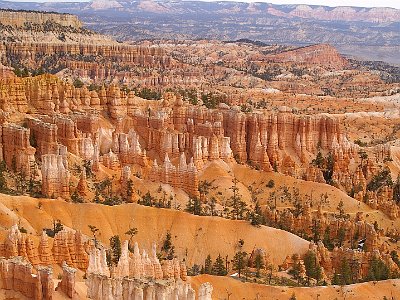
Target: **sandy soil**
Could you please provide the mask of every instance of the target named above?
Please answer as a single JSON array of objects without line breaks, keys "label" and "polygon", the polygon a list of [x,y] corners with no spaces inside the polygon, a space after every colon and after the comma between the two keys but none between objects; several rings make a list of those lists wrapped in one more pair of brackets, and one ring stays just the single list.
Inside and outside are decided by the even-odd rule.
[{"label": "sandy soil", "polygon": [[372,282],[353,285],[343,287],[335,286],[307,288],[293,288],[277,286],[266,286],[257,284],[243,283],[235,279],[225,277],[221,277],[202,275],[203,276],[189,277],[193,287],[197,290],[200,285],[205,282],[209,282],[214,286],[213,299],[218,300],[224,300],[228,298],[228,294],[232,294],[228,299],[232,300],[246,299],[251,300],[288,300],[294,293],[297,300],[313,300],[317,299],[322,300],[340,300],[345,299],[350,300],[382,300],[385,295],[389,299],[398,299],[400,296],[400,280],[391,280],[374,283]]},{"label": "sandy soil", "polygon": [[[308,242],[290,233],[277,229],[266,227],[257,228],[244,221],[236,221],[215,217],[198,217],[180,211],[161,209],[149,208],[134,204],[129,204],[112,207],[94,204],[72,204],[57,200],[38,200],[27,197],[13,197],[3,195],[0,199],[0,226],[5,229],[19,222],[33,235],[38,236],[44,228],[50,228],[54,219],[58,219],[67,226],[81,231],[87,235],[91,235],[88,225],[93,225],[100,229],[99,239],[107,244],[110,237],[117,234],[123,239],[129,239],[124,233],[132,226],[137,227],[139,232],[135,238],[141,246],[149,249],[153,241],[160,245],[165,238],[167,231],[171,232],[172,238],[178,257],[186,259],[188,265],[203,263],[208,254],[215,258],[218,254],[227,255],[231,258],[238,249],[238,241],[242,238],[245,242],[243,250],[249,252],[255,247],[265,248],[274,264],[281,264],[287,255],[295,253],[305,253],[308,247]],[[38,207],[39,201],[43,204],[40,210]]]}]

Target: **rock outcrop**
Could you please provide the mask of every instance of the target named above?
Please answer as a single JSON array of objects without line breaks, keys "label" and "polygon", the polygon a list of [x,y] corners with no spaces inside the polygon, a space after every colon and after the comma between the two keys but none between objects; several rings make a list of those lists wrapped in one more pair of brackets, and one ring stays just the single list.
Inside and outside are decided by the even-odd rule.
[{"label": "rock outcrop", "polygon": [[[120,299],[124,300],[133,299],[180,299],[185,300],[190,299],[195,300],[195,292],[189,283],[185,283],[186,275],[182,273],[181,265],[176,259],[172,261],[165,261],[162,267],[157,257],[155,245],[153,246],[150,257],[144,249],[141,254],[137,243],[134,244],[134,250],[131,255],[128,249],[128,241],[123,243],[121,256],[117,264],[111,272],[110,272],[106,262],[105,250],[93,249],[90,255],[86,284],[88,287],[88,298],[97,300],[108,299]],[[212,293],[212,286],[208,283],[200,287],[198,299],[210,300]]]},{"label": "rock outcrop", "polygon": [[343,56],[342,57],[339,53],[335,48],[327,44],[318,44],[320,45],[315,45],[303,47],[297,49],[284,52],[278,54],[268,55],[266,56],[267,60],[274,62],[284,63],[286,62],[311,64],[320,65],[331,68],[336,69],[343,69],[350,64]]},{"label": "rock outcrop", "polygon": [[0,255],[9,258],[20,256],[26,258],[29,262],[35,266],[41,265],[48,266],[55,264],[55,263],[61,266],[65,262],[69,265],[81,270],[87,270],[89,263],[89,257],[86,251],[87,245],[83,239],[82,234],[78,231],[69,231],[64,229],[56,234],[52,245],[44,230],[40,238],[39,245],[37,246],[29,235],[21,233],[17,225],[14,225],[9,231],[4,243],[0,244]]},{"label": "rock outcrop", "polygon": [[62,155],[51,154],[47,154],[42,156],[42,193],[50,198],[55,198],[60,197],[66,199],[70,199],[70,174],[66,160],[63,159]]},{"label": "rock outcrop", "polygon": [[56,291],[60,291],[69,298],[74,300],[78,300],[78,295],[75,289],[75,281],[76,269],[71,268],[64,262],[62,267],[63,269],[62,279],[59,283],[56,289]]},{"label": "rock outcrop", "polygon": [[[238,161],[269,172],[274,170],[290,176],[325,183],[321,170],[310,164],[317,154],[332,155],[335,161],[332,178],[339,187],[347,191],[352,185],[365,187],[375,168],[369,163],[367,170],[361,169],[353,174],[349,167],[350,160],[358,161],[358,146],[348,141],[337,118],[327,115],[301,115],[293,113],[284,106],[277,112],[271,111],[244,113],[235,107],[222,106],[216,110],[187,104],[181,97],[171,93],[165,93],[161,101],[146,101],[113,85],[89,92],[85,86],[78,88],[49,75],[32,78],[15,79],[11,82],[4,78],[4,97],[12,99],[10,107],[4,107],[7,112],[24,110],[18,103],[23,103],[45,113],[28,119],[27,124],[30,130],[7,123],[3,124],[3,155],[9,169],[14,165],[28,175],[32,172],[27,166],[34,165],[34,149],[30,144],[36,145],[38,158],[42,155],[63,155],[63,169],[61,159],[57,157],[57,166],[53,163],[54,157],[46,156],[42,169],[44,180],[44,195],[68,198],[68,175],[62,176],[63,172],[67,172],[66,157],[69,152],[86,161],[91,161],[92,170],[99,171],[101,164],[112,170],[119,170],[126,166],[138,166],[147,180],[158,181],[182,189],[192,196],[198,196],[198,174],[209,161],[221,160],[227,163]],[[101,112],[110,115],[111,128],[101,128]],[[389,211],[393,205],[387,203],[384,209]],[[377,148],[377,157],[383,156]],[[46,173],[51,169],[51,179]],[[13,155],[16,161],[13,165]]]},{"label": "rock outcrop", "polygon": [[10,26],[21,27],[25,26],[26,23],[39,24],[45,24],[46,22],[55,23],[59,24],[63,26],[69,26],[77,28],[81,28],[82,24],[76,16],[68,14],[64,14],[44,12],[36,12],[20,11],[4,10],[0,10],[0,19],[2,24]]},{"label": "rock outcrop", "polygon": [[6,164],[9,169],[22,174],[27,177],[33,175],[35,168],[35,158],[34,156],[36,151],[35,148],[30,145],[30,130],[16,125],[11,123],[7,124],[4,124],[2,128],[2,139],[3,158]]},{"label": "rock outcrop", "polygon": [[86,270],[88,266],[89,260],[88,255],[86,252],[85,248],[82,234],[78,231],[69,231],[64,229],[56,234],[54,238],[53,248],[52,250],[55,262],[61,265],[66,262],[68,266],[72,266],[82,270]]},{"label": "rock outcrop", "polygon": [[30,299],[37,300],[52,300],[53,289],[52,269],[45,267],[41,267],[34,269],[32,265],[21,257],[15,257],[10,259],[6,259],[0,258],[0,289],[10,290],[21,293],[24,296]]},{"label": "rock outcrop", "polygon": [[156,182],[161,182],[167,184],[169,184],[174,187],[179,188],[185,191],[190,195],[195,197],[199,197],[198,185],[199,187],[198,171],[192,159],[188,165],[186,161],[186,157],[183,152],[180,157],[179,164],[176,168],[173,164],[172,164],[167,154],[166,154],[164,162],[160,167],[155,160],[149,176],[149,179]]}]

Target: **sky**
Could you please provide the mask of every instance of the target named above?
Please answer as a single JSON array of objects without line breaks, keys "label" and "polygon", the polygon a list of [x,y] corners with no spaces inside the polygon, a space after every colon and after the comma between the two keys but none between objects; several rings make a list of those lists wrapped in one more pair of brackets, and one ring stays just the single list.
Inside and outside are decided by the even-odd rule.
[{"label": "sky", "polygon": [[[265,2],[279,4],[312,4],[316,5],[337,6],[349,6],[372,7],[389,7],[396,8],[400,9],[400,0],[384,0],[380,1],[374,0],[235,0],[241,2]],[[60,2],[87,2],[90,0],[7,0],[13,2]],[[201,0],[204,1],[218,1],[216,0]]]}]

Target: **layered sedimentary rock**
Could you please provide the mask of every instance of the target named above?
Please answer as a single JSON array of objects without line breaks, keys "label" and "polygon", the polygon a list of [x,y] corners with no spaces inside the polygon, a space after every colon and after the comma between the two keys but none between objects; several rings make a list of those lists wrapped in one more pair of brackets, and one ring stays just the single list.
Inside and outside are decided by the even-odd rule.
[{"label": "layered sedimentary rock", "polygon": [[35,160],[34,156],[36,151],[30,144],[30,130],[23,127],[18,126],[14,124],[4,124],[2,127],[2,134],[1,141],[2,139],[3,158],[6,164],[9,169],[22,174],[28,177],[34,172],[35,168]]},{"label": "layered sedimentary rock", "polygon": [[17,224],[10,229],[8,234],[3,243],[0,244],[0,256],[10,258],[17,256],[25,257],[33,266],[42,265],[48,266],[56,263],[61,266],[65,261],[70,266],[78,269],[85,270],[88,268],[89,262],[89,258],[86,249],[87,246],[81,233],[72,231],[62,230],[56,234],[52,246],[46,233],[43,231],[38,245],[26,234],[20,232]]},{"label": "layered sedimentary rock", "polygon": [[126,166],[122,168],[121,177],[121,194],[124,199],[126,199],[126,201],[131,202],[132,200],[132,193],[131,168],[128,166]]},{"label": "layered sedimentary rock", "polygon": [[62,279],[59,283],[56,289],[56,291],[60,291],[68,297],[68,298],[73,299],[78,299],[78,295],[75,289],[75,281],[76,271],[78,270],[68,267],[67,263],[63,263],[63,267],[62,265],[63,270]]},{"label": "layered sedimentary rock", "polygon": [[46,154],[58,154],[59,150],[59,146],[57,142],[57,126],[54,124],[47,123],[37,119],[33,118],[28,118],[27,120],[28,126],[30,130],[30,140],[34,145],[36,149],[36,154],[40,157]]},{"label": "layered sedimentary rock", "polygon": [[325,247],[322,242],[315,244],[312,242],[310,245],[310,251],[313,251],[316,255],[318,261],[323,268],[330,273],[340,269],[344,259],[351,263],[355,264],[359,266],[355,275],[359,281],[364,278],[368,275],[370,266],[370,262],[373,258],[377,259],[381,259],[390,268],[390,272],[398,272],[399,268],[394,262],[389,254],[385,254],[380,252],[379,250],[375,250],[370,252],[366,252],[340,247],[342,248],[335,247],[332,252],[328,251]]},{"label": "layered sedimentary rock", "polygon": [[54,239],[52,252],[55,262],[61,265],[66,262],[68,266],[72,266],[82,270],[86,270],[88,266],[89,262],[88,254],[86,252],[85,248],[82,234],[78,231],[72,231],[62,230],[56,234]]},{"label": "layered sedimentary rock", "polygon": [[68,169],[68,165],[61,155],[52,154],[42,155],[42,193],[48,197],[51,198],[61,197],[65,199],[70,199],[70,173]]},{"label": "layered sedimentary rock", "polygon": [[[43,103],[49,102],[53,104],[55,112],[28,119],[28,124],[32,133],[31,142],[37,145],[38,154],[58,154],[61,145],[66,147],[67,151],[87,161],[92,161],[93,170],[99,170],[101,162],[107,168],[117,170],[128,165],[140,166],[149,179],[163,182],[185,190],[188,194],[197,195],[196,175],[208,161],[221,160],[229,163],[235,161],[246,162],[265,171],[275,170],[287,175],[321,182],[325,181],[320,171],[309,165],[318,152],[331,153],[335,160],[333,180],[344,189],[353,185],[363,184],[364,171],[356,173],[352,179],[348,167],[350,159],[357,159],[358,146],[349,142],[341,130],[337,119],[327,115],[304,116],[291,113],[287,108],[282,108],[277,112],[267,112],[243,113],[238,108],[223,106],[213,110],[185,103],[181,97],[171,93],[166,93],[161,101],[154,102],[141,100],[131,92],[127,93],[114,85],[89,92],[86,87],[77,88],[67,83],[60,82],[50,75],[36,78],[22,79],[11,84],[19,85],[24,97],[17,96],[28,105],[43,111]],[[113,128],[101,128],[101,111],[109,113]],[[10,149],[4,149],[7,165],[11,165]],[[24,148],[30,147],[26,140],[29,132],[26,133]],[[11,95],[11,90],[6,88],[5,95]],[[186,160],[183,155],[191,160]]]},{"label": "layered sedimentary rock", "polygon": [[[33,78],[25,78],[12,81],[5,79],[0,89],[15,109],[20,109],[19,102],[41,111],[47,107],[54,107],[54,112],[29,118],[27,124],[31,132],[6,123],[3,127],[3,155],[9,168],[18,143],[8,142],[16,135],[23,135],[23,143],[15,160],[18,168],[23,166],[17,161],[33,161],[28,141],[36,146],[38,157],[42,154],[63,154],[64,167],[69,152],[90,163],[94,172],[101,171],[101,165],[117,172],[126,166],[138,166],[145,179],[162,182],[182,189],[192,196],[197,196],[197,175],[209,161],[220,160],[230,163],[235,160],[265,171],[275,171],[298,178],[324,183],[326,179],[322,171],[313,161],[319,153],[334,160],[332,176],[329,180],[335,186],[350,193],[361,199],[366,197],[366,187],[378,170],[377,164],[390,157],[390,147],[375,147],[371,157],[361,165],[358,153],[361,147],[349,141],[342,130],[338,119],[329,115],[297,115],[285,106],[276,111],[256,111],[252,113],[242,113],[240,108],[221,105],[216,109],[208,109],[202,106],[194,106],[184,101],[182,97],[171,93],[165,93],[160,101],[146,101],[115,85],[105,86],[91,91],[85,86],[78,88],[47,75]],[[385,193],[388,197],[384,199],[382,190],[375,195],[368,195],[371,207],[380,209],[394,219],[398,217],[398,208],[390,198],[390,193]],[[109,116],[110,123],[104,127],[102,114]],[[61,194],[67,197],[68,192],[59,190],[54,196]],[[27,163],[23,163],[24,172],[28,172]],[[46,191],[48,197],[53,195]],[[359,168],[353,169],[359,163]]]},{"label": "layered sedimentary rock", "polygon": [[83,25],[76,16],[68,14],[64,14],[43,12],[31,12],[4,10],[0,10],[0,14],[1,24],[18,27],[23,27],[27,23],[40,24],[44,24],[47,22],[52,22],[57,23],[63,26],[80,27]]},{"label": "layered sedimentary rock", "polygon": [[148,167],[149,163],[148,164],[148,159],[146,155],[146,150],[142,149],[142,147],[139,141],[139,135],[132,129],[127,133],[129,134],[123,133],[119,133],[113,132],[112,151],[119,155],[119,160],[123,165],[128,164],[132,164],[139,165],[143,167]]},{"label": "layered sedimentary rock", "polygon": [[210,283],[207,283],[203,284],[199,287],[198,298],[200,300],[212,300],[212,294],[213,288],[211,284]]},{"label": "layered sedimentary rock", "polygon": [[327,44],[321,44],[317,45],[308,46],[292,50],[277,54],[267,55],[267,59],[273,62],[289,62],[300,63],[313,64],[320,65],[337,69],[342,69],[347,66],[348,66],[349,62],[342,56],[338,52],[335,48]]},{"label": "layered sedimentary rock", "polygon": [[0,259],[0,289],[10,290],[21,293],[24,296],[30,299],[39,300],[52,300],[53,288],[52,270],[49,268],[41,267],[34,269],[32,265],[21,257],[15,257],[11,259]]},{"label": "layered sedimentary rock", "polygon": [[[148,281],[140,281],[128,278],[107,278],[107,277],[94,274],[90,274],[86,282],[88,286],[88,298],[96,300],[115,299],[130,300],[128,299],[149,300],[163,299],[170,300],[192,300],[196,299],[195,295],[195,291],[191,288],[189,284],[181,281],[160,281],[156,282]],[[211,299],[210,297],[206,298],[199,298],[197,299]]]},{"label": "layered sedimentary rock", "polygon": [[[391,8],[383,8],[378,7],[374,8],[367,8],[359,9],[352,7],[340,7],[330,8],[318,6],[298,5],[294,9],[288,12],[279,11],[279,16],[281,17],[286,15],[291,16],[303,18],[308,18],[320,20],[361,21],[366,21],[380,23],[384,23],[390,20],[392,21],[399,20],[399,11]],[[268,11],[272,12],[274,10],[272,8]]]},{"label": "layered sedimentary rock", "polygon": [[12,77],[7,77],[3,78],[0,82],[0,91],[1,89],[0,98],[0,108],[5,111],[14,112],[27,112],[28,108],[27,101],[24,84],[23,84],[22,80],[14,76],[10,76]]},{"label": "layered sedimentary rock", "polygon": [[[12,42],[2,42],[0,50],[0,55],[4,64],[10,65],[14,62],[18,62],[32,69],[38,69],[44,66],[49,60],[53,60],[55,67],[70,69],[75,76],[83,78],[90,78],[97,82],[112,78],[137,77],[146,85],[169,84],[168,80],[160,81],[161,76],[151,77],[143,70],[147,67],[152,67],[156,70],[166,67],[174,68],[174,63],[170,56],[166,55],[165,51],[159,47],[144,47],[118,43],[110,39],[79,28],[75,29],[65,28],[66,41],[60,41],[57,37],[60,33],[50,31],[46,33],[45,26],[43,32],[35,32],[23,30],[19,33],[12,32],[16,40]],[[45,101],[42,102],[41,112],[53,112],[57,105],[51,105],[47,100],[51,99],[52,94],[45,92],[41,94]],[[120,66],[129,71],[122,71],[112,63],[118,61]],[[59,109],[67,110],[60,97]],[[144,69],[140,72],[143,76],[139,77],[136,71],[139,66]],[[32,34],[35,38],[27,38],[28,34]],[[93,100],[92,104],[97,103]]]},{"label": "layered sedimentary rock", "polygon": [[50,265],[54,264],[54,258],[52,252],[51,247],[49,243],[49,239],[46,233],[43,230],[41,237],[39,245],[39,251],[38,249],[40,259],[40,263],[44,265]]},{"label": "layered sedimentary rock", "polygon": [[27,258],[33,265],[37,265],[41,262],[40,257],[39,249],[36,248],[32,239],[26,234],[20,233],[18,226],[14,225],[16,226],[11,227],[3,244],[0,244],[0,246],[3,250],[0,255],[7,258],[11,258],[17,256],[21,256]]},{"label": "layered sedimentary rock", "polygon": [[[97,300],[108,299],[121,299],[125,300],[132,299],[172,299],[180,299],[185,300],[190,299],[195,300],[195,292],[188,283],[185,282],[187,274],[183,274],[180,263],[176,259],[172,261],[165,261],[162,267],[157,257],[155,244],[152,248],[150,257],[144,249],[141,254],[137,243],[135,243],[133,252],[131,255],[128,249],[128,241],[123,243],[121,256],[115,268],[110,272],[106,262],[106,255],[104,250],[93,249],[90,255],[86,284],[88,287],[88,298]],[[208,283],[200,287],[198,299],[209,300],[212,294],[212,286]]]},{"label": "layered sedimentary rock", "polygon": [[175,187],[180,188],[185,191],[192,196],[199,196],[198,188],[199,182],[198,175],[198,171],[194,163],[192,158],[188,165],[186,161],[186,157],[184,153],[182,153],[179,161],[179,165],[176,167],[172,164],[167,154],[166,154],[164,162],[161,166],[158,165],[156,160],[155,160],[149,176],[149,179],[153,181],[158,181]]}]

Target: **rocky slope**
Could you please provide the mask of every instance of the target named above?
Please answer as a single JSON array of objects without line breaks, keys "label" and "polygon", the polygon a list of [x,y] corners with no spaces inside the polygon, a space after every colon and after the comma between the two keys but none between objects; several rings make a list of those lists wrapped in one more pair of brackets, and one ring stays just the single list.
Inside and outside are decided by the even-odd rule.
[{"label": "rocky slope", "polygon": [[345,58],[341,56],[335,48],[329,45],[313,45],[315,46],[310,46],[283,52],[273,55],[267,55],[265,59],[274,62],[287,63],[289,62],[301,64],[311,64],[328,67],[335,69],[344,69],[349,66],[349,62]]},{"label": "rocky slope", "polygon": [[77,16],[66,14],[62,14],[43,12],[18,12],[7,10],[0,10],[0,16],[2,24],[8,26],[22,27],[26,25],[26,23],[39,24],[45,24],[46,22],[57,23],[61,25],[66,27],[70,26],[76,28],[82,27],[82,23]]},{"label": "rocky slope", "polygon": [[[227,40],[234,40],[245,38],[263,41],[269,43],[305,45],[317,43],[327,43],[346,48],[346,54],[357,54],[370,60],[378,60],[383,59],[389,62],[398,62],[396,54],[399,44],[398,23],[400,19],[399,10],[387,8],[330,7],[301,5],[276,5],[264,3],[219,2],[187,1],[149,1],[95,1],[91,3],[47,3],[45,9],[72,13],[80,15],[89,27],[116,36],[120,39],[128,40],[178,38],[196,39],[201,38]],[[19,3],[0,1],[0,7],[19,9],[42,9],[41,4],[33,3]],[[391,46],[379,52],[370,46]],[[160,13],[164,14],[163,19],[158,18]]]},{"label": "rocky slope", "polygon": [[237,280],[229,278],[222,278],[207,276],[199,276],[190,280],[195,287],[204,282],[212,282],[214,289],[214,293],[222,297],[226,297],[230,294],[237,296],[240,299],[263,299],[290,299],[294,294],[297,299],[306,300],[310,300],[318,298],[323,299],[339,299],[343,298],[355,300],[371,299],[372,300],[382,300],[386,295],[389,299],[392,295],[396,297],[398,293],[399,280],[392,280],[384,282],[372,283],[365,283],[344,287],[335,286],[325,287],[317,287],[309,289],[290,287],[274,287],[262,285],[257,285],[249,283],[242,283]]},{"label": "rocky slope", "polygon": [[[72,298],[109,299],[155,299],[210,300],[234,292],[246,298],[245,289],[275,295],[279,299],[286,299],[291,291],[310,297],[321,291],[327,298],[337,294],[337,287],[367,281],[381,281],[400,276],[399,242],[400,238],[400,154],[398,136],[398,84],[385,82],[378,74],[364,69],[349,69],[348,61],[332,47],[324,44],[305,47],[272,46],[246,40],[235,42],[198,41],[146,42],[134,46],[116,41],[83,28],[63,24],[62,15],[43,21],[42,14],[31,12],[7,12],[14,16],[14,25],[1,25],[2,34],[0,85],[0,256],[0,297],[42,299]],[[141,8],[151,12],[170,10],[167,4],[145,1],[138,4]],[[222,278],[208,277],[216,284],[215,295],[210,283],[200,284],[207,276],[188,278],[200,273],[217,275]],[[354,290],[368,297],[370,284],[354,285]],[[95,2],[98,11],[107,11],[117,3]],[[342,287],[342,297],[352,292],[352,287]],[[243,285],[226,275],[253,283]],[[282,286],[278,289],[263,287],[265,283]],[[372,95],[393,95],[389,97],[361,98]],[[249,5],[249,11],[257,11],[257,5]],[[290,290],[287,285],[304,287]],[[53,272],[60,272],[56,282]],[[48,69],[57,75],[44,74]],[[334,97],[340,93],[351,97]],[[389,288],[386,281],[381,286]]]}]

